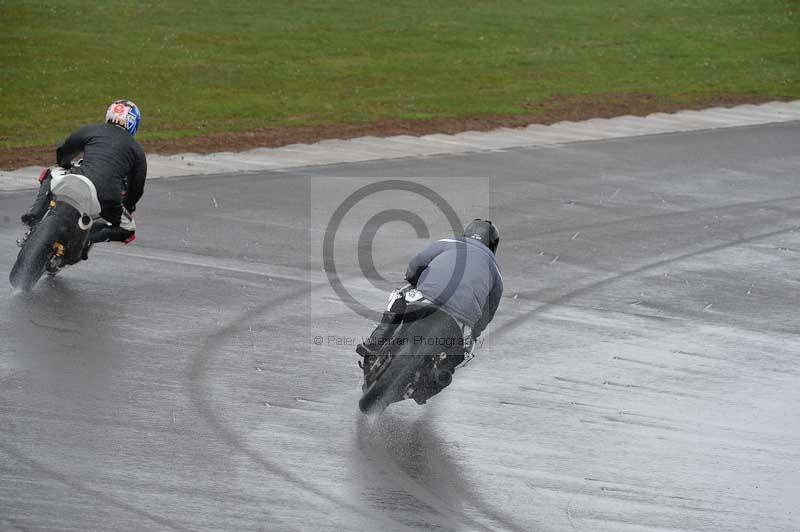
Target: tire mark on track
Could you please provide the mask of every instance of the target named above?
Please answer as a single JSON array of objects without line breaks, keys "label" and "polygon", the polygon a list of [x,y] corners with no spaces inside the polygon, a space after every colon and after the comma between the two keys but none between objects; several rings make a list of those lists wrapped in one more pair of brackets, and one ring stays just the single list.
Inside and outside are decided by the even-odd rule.
[{"label": "tire mark on track", "polygon": [[[266,457],[252,448],[238,435],[232,430],[228,428],[223,420],[215,411],[201,386],[207,368],[207,364],[214,351],[224,343],[245,321],[249,321],[255,316],[263,316],[276,309],[274,302],[269,302],[241,314],[226,325],[207,337],[203,345],[194,357],[190,370],[190,392],[192,400],[202,416],[210,425],[225,444],[238,451],[269,472],[300,488],[328,502],[348,509],[357,514],[365,517],[393,530],[413,531],[415,529],[397,521],[375,515],[347,501],[316,486],[299,475],[292,472],[277,462]],[[315,287],[304,287],[289,294],[283,301],[289,301],[308,295]]]},{"label": "tire mark on track", "polygon": [[[680,210],[640,216],[624,218],[597,223],[590,223],[571,226],[554,228],[531,232],[529,237],[514,240],[515,244],[528,242],[544,235],[550,235],[568,232],[572,233],[590,229],[606,228],[621,224],[627,224],[667,219],[675,217],[681,218],[690,215],[695,215],[721,213],[731,210],[771,207],[780,203],[800,200],[800,195],[755,201],[745,202],[694,209]],[[786,212],[782,209],[774,207],[781,212]],[[793,210],[788,213],[795,214],[797,213]]]},{"label": "tire mark on track", "polygon": [[[255,315],[267,314],[275,308],[274,302],[270,302],[240,315],[213,334],[207,337],[203,347],[194,359],[190,374],[190,392],[193,402],[203,416],[229,446],[237,450],[267,470],[304,489],[330,502],[349,509],[358,514],[380,523],[385,528],[391,530],[414,531],[415,529],[402,523],[385,518],[377,517],[350,503],[324,491],[266,458],[246,445],[244,441],[232,431],[228,429],[201,392],[200,385],[207,361],[215,346],[221,343],[245,321],[250,320]],[[29,467],[77,490],[95,497],[115,507],[123,509],[177,531],[186,532],[193,530],[121,501],[88,487],[64,474],[52,469],[25,455],[10,445],[0,442],[0,449]],[[134,253],[115,252],[116,254],[133,256],[141,259],[185,263],[185,258],[140,256]],[[289,301],[308,295],[315,287],[305,286],[283,299]],[[191,265],[196,267],[216,269],[213,263],[204,257],[202,261]],[[260,271],[256,269],[247,273],[269,277],[278,277],[272,272]],[[226,265],[218,269],[240,271]]]},{"label": "tire mark on track", "polygon": [[[224,422],[215,412],[200,385],[206,370],[207,363],[216,347],[220,345],[246,321],[251,321],[254,316],[262,316],[276,311],[275,303],[270,302],[247,311],[234,318],[226,325],[207,337],[203,346],[194,357],[190,372],[190,392],[193,402],[204,418],[229,447],[236,449],[253,461],[272,473],[281,477],[285,480],[310,492],[327,501],[349,509],[354,512],[375,520],[375,516],[348,502],[318,488],[298,475],[292,473],[276,462],[266,458],[260,453],[250,448],[241,437],[227,427]],[[180,263],[202,268],[242,271],[252,274],[273,277],[279,276],[256,263],[245,268],[224,264],[218,267],[213,260],[196,260],[183,253],[180,257],[169,254],[159,255],[115,252],[116,254],[130,256],[146,260]],[[284,298],[283,303],[298,299],[312,293],[315,286],[306,286],[291,293]],[[396,526],[403,530],[415,530],[407,525],[393,520],[376,518],[379,521]],[[287,281],[300,279],[286,277]]]},{"label": "tire mark on track", "polygon": [[792,227],[760,234],[727,242],[647,264],[609,276],[566,293],[506,322],[495,328],[492,334],[501,336],[511,331],[523,323],[535,316],[571,300],[624,279],[671,264],[706,254],[715,252],[779,235],[798,231],[797,225]]},{"label": "tire mark on track", "polygon": [[28,467],[80,492],[93,497],[113,507],[125,510],[137,516],[142,517],[170,529],[183,532],[193,532],[193,529],[185,527],[168,519],[164,518],[146,510],[141,509],[87,486],[83,483],[73,479],[68,475],[54,470],[23,454],[14,447],[0,440],[0,449]]},{"label": "tire mark on track", "polygon": [[[569,292],[542,305],[504,323],[491,333],[499,338],[515,329],[536,316],[545,312],[566,302],[623,279],[630,277],[671,264],[684,260],[768,238],[797,231],[799,227],[795,226],[790,228],[782,229],[756,235],[686,253],[670,258],[643,265],[599,280]],[[569,510],[577,493],[570,500],[565,510],[569,519],[570,525],[576,530]]]},{"label": "tire mark on track", "polygon": [[[194,360],[191,370],[191,393],[193,400],[203,416],[216,430],[228,445],[238,450],[255,462],[271,472],[323,499],[371,519],[376,519],[375,515],[369,513],[345,500],[324,491],[298,475],[293,473],[249,447],[242,438],[226,427],[225,423],[215,412],[199,386],[206,369],[207,361],[217,346],[221,345],[229,335],[235,332],[244,321],[274,311],[275,307],[271,302],[253,309],[235,318],[227,325],[208,337],[203,347]],[[501,335],[509,332],[534,316],[570,300],[612,283],[668,264],[797,230],[797,226],[789,228],[768,232],[701,249],[618,273],[569,292],[501,325],[493,334]],[[313,286],[303,288],[287,296],[283,301],[289,301],[308,295],[314,290]],[[420,489],[425,493],[429,492],[395,464],[393,465],[406,477],[404,483],[414,486],[414,491]],[[480,509],[476,503],[471,505],[488,518],[509,527],[509,521],[498,519],[496,514]],[[397,521],[383,518],[382,523],[395,525],[407,530],[412,528]],[[435,509],[445,516],[452,516],[453,510],[445,505]],[[426,500],[410,490],[408,494],[429,505],[430,500]],[[757,206],[766,202],[756,202],[744,205]],[[686,215],[685,211],[668,215]],[[511,525],[510,529],[520,530]],[[639,219],[631,219],[628,223]]]},{"label": "tire mark on track", "polygon": [[[195,357],[190,370],[190,391],[193,402],[201,414],[228,446],[237,450],[268,471],[301,488],[327,501],[346,508],[365,517],[406,530],[416,530],[396,520],[386,518],[379,518],[357,506],[321,489],[250,447],[240,436],[227,427],[223,419],[215,412],[200,385],[206,370],[208,360],[216,349],[241,327],[244,322],[252,320],[254,316],[262,316],[278,310],[272,302],[252,309],[231,320],[228,324],[206,338],[204,345]],[[423,503],[430,506],[432,501],[439,504],[431,506],[436,512],[450,519],[459,514],[437,497],[429,498],[429,491],[406,473],[389,457],[389,465],[394,465],[395,472],[403,477],[401,485],[412,485],[413,490],[406,489],[408,494]],[[493,510],[473,501],[470,505],[479,512],[484,514],[488,520],[502,524],[506,530],[527,531],[527,528],[515,525]],[[314,290],[313,286],[299,289],[285,297],[282,301],[287,302],[306,296]],[[486,530],[494,530],[473,520],[466,521],[463,517],[457,520],[463,523],[473,523]],[[453,528],[446,523],[439,522],[444,528]]]}]

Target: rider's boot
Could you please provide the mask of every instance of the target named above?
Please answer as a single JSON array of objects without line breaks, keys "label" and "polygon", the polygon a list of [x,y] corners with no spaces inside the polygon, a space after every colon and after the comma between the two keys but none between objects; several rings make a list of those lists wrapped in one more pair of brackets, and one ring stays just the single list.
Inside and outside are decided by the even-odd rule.
[{"label": "rider's boot", "polygon": [[97,223],[92,226],[89,237],[82,253],[82,260],[87,260],[89,251],[92,245],[99,242],[120,242],[128,244],[135,240],[136,230],[136,226],[132,216],[127,210],[123,207],[119,225],[113,225],[109,223],[101,224]]},{"label": "rider's boot", "polygon": [[356,352],[360,355],[364,357],[377,354],[381,347],[391,339],[401,322],[406,308],[406,303],[403,293],[399,290],[395,290],[390,294],[387,309],[382,315],[380,322],[367,340],[356,347]]},{"label": "rider's boot", "polygon": [[33,227],[43,218],[49,207],[52,196],[50,189],[50,182],[51,180],[49,172],[40,180],[40,187],[38,191],[37,196],[33,204],[27,212],[21,216],[21,222],[29,227]]},{"label": "rider's boot", "polygon": [[367,340],[356,347],[356,352],[362,356],[375,355],[383,345],[390,341],[395,332],[402,320],[403,314],[388,311],[383,313],[381,321],[376,327]]},{"label": "rider's boot", "polygon": [[100,242],[116,242],[131,243],[135,238],[135,232],[118,226],[107,224],[105,225],[97,225],[93,226],[88,241],[88,245]]},{"label": "rider's boot", "polygon": [[366,341],[356,347],[356,351],[364,360],[359,362],[359,366],[363,369],[365,380],[365,387],[367,385],[371,371],[375,366],[375,362],[379,360],[378,354],[382,346],[391,340],[399,326],[402,322],[406,306],[406,302],[403,293],[399,290],[395,290],[390,294],[388,308],[382,315],[381,321]]},{"label": "rider's boot", "polygon": [[377,366],[376,363],[381,359],[378,355],[382,346],[386,343],[390,341],[399,325],[402,321],[403,314],[388,311],[383,313],[382,320],[367,340],[356,347],[356,352],[364,359],[359,362],[359,366],[363,371],[365,380],[364,387],[367,387],[371,379],[370,375]]},{"label": "rider's boot", "polygon": [[81,254],[81,260],[88,260],[88,255],[91,248],[96,242],[122,242],[126,244],[132,242],[135,238],[135,231],[128,230],[119,226],[109,225],[94,225],[91,230],[90,235],[86,242]]},{"label": "rider's boot", "polygon": [[100,242],[120,242],[128,244],[134,241],[136,237],[136,227],[132,217],[127,210],[123,210],[119,225],[106,224],[97,223],[93,225],[90,231],[89,237],[82,251],[81,260],[88,260],[88,254],[93,244]]}]

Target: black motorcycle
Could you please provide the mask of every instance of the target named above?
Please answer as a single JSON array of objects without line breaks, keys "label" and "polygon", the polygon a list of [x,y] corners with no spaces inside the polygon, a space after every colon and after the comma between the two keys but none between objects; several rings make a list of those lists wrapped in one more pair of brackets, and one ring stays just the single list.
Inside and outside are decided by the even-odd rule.
[{"label": "black motorcycle", "polygon": [[463,333],[451,316],[437,306],[425,300],[421,293],[407,286],[402,292],[407,305],[401,322],[391,339],[383,344],[376,354],[365,357],[363,363],[364,375],[363,394],[359,402],[359,408],[363,413],[380,412],[393,403],[411,398],[420,405],[450,385],[454,371],[473,357],[471,346],[465,345]]},{"label": "black motorcycle", "polygon": [[77,263],[84,258],[88,248],[90,232],[99,216],[101,209],[95,186],[88,178],[57,167],[46,170],[50,173],[52,194],[49,207],[40,221],[28,231],[18,243],[21,249],[9,277],[12,287],[25,291],[31,290],[45,272],[55,275],[63,267]]}]

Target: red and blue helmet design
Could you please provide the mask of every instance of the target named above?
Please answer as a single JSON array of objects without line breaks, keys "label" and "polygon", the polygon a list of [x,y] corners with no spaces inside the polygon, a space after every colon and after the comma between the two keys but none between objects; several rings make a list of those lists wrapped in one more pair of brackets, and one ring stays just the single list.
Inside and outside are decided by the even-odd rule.
[{"label": "red and blue helmet design", "polygon": [[141,121],[141,114],[139,108],[132,101],[126,100],[115,100],[109,107],[106,114],[106,122],[111,123],[123,128],[131,135],[135,135]]}]

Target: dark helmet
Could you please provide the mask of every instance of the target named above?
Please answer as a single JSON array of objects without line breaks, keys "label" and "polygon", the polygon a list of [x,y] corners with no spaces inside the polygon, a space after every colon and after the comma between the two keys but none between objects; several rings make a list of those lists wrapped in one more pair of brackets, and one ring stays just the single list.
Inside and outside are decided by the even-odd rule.
[{"label": "dark helmet", "polygon": [[479,219],[475,219],[465,227],[463,237],[472,238],[480,241],[490,249],[494,253],[496,253],[500,238],[499,232],[490,220]]}]

